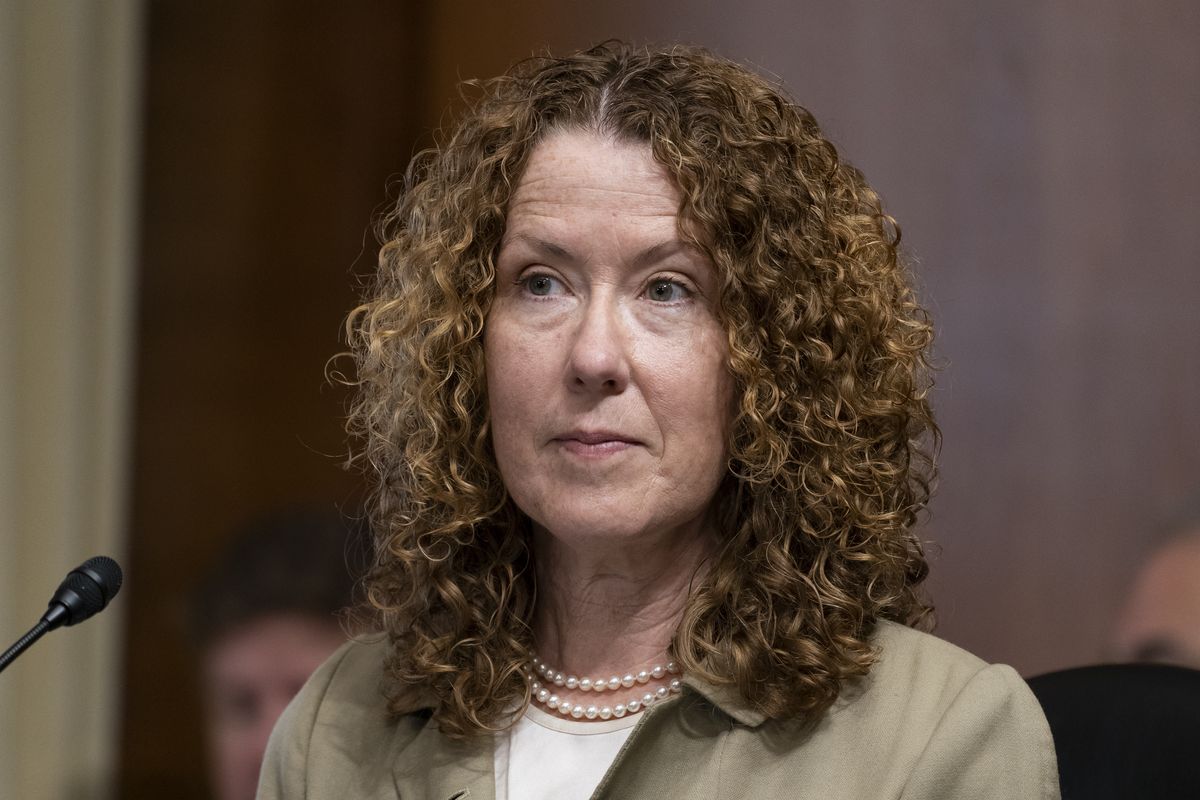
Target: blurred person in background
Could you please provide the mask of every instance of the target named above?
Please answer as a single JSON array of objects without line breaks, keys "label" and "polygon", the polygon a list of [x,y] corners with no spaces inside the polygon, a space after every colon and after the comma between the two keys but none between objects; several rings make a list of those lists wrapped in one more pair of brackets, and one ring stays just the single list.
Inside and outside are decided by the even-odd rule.
[{"label": "blurred person in background", "polygon": [[258,519],[236,534],[193,595],[189,618],[198,650],[211,786],[216,800],[251,800],[255,794],[260,766],[270,731],[281,713],[314,669],[347,639],[341,612],[352,603],[355,581],[364,569],[365,540],[355,524],[333,511],[289,510]]},{"label": "blurred person in background", "polygon": [[1189,516],[1185,522],[1172,526],[1172,535],[1151,552],[1138,571],[1117,622],[1113,639],[1113,652],[1119,660],[1171,664],[1200,669],[1200,514]]}]

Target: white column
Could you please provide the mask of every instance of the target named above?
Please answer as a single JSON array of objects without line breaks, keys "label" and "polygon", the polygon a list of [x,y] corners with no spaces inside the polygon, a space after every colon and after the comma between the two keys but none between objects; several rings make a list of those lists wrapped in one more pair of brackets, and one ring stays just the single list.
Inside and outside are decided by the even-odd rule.
[{"label": "white column", "polygon": [[[95,554],[123,555],[127,489],[135,240],[142,4],[140,0],[0,0],[0,640],[5,648],[39,618],[54,587],[70,568]],[[119,597],[112,609],[78,627],[51,632],[0,676],[0,798],[111,797],[118,730],[122,605]]]}]

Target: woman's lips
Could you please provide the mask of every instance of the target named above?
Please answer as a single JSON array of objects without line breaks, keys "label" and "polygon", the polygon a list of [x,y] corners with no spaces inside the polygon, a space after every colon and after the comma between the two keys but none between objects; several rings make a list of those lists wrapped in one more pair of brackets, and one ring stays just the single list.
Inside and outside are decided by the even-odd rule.
[{"label": "woman's lips", "polygon": [[602,457],[617,454],[640,444],[637,440],[614,432],[602,431],[573,431],[554,438],[565,450],[579,456],[590,457]]}]

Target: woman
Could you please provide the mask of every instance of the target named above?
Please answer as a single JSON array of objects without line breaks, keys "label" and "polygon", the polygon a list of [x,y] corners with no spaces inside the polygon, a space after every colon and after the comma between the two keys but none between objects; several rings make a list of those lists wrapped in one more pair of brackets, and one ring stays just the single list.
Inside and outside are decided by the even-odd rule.
[{"label": "woman", "polygon": [[928,569],[912,525],[927,500],[936,432],[928,404],[925,356],[932,332],[897,255],[898,230],[858,172],[840,160],[809,114],[745,69],[694,49],[649,52],[608,44],[564,59],[536,59],[481,87],[483,96],[441,149],[418,156],[389,225],[375,292],[350,320],[362,389],[352,415],[374,480],[377,563],[367,583],[385,638],[347,647],[319,670],[274,733],[259,797],[577,797],[1056,798],[1054,751],[1041,709],[1017,676],[913,629],[930,611],[917,593]]}]

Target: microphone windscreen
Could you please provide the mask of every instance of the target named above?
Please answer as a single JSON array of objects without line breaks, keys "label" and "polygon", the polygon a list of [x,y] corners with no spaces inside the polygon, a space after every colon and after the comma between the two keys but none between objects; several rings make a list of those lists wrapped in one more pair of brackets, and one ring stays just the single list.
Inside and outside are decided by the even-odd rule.
[{"label": "microphone windscreen", "polygon": [[114,559],[104,556],[96,556],[86,561],[74,571],[87,573],[97,583],[104,596],[102,607],[112,600],[121,588],[123,580],[123,573],[119,565]]},{"label": "microphone windscreen", "polygon": [[[71,621],[67,624],[74,624],[90,617],[105,607],[107,603],[107,599],[98,581],[77,569],[69,573],[59,586],[55,594],[55,599],[66,604],[71,611]],[[78,599],[71,598],[65,592],[74,592]]]},{"label": "microphone windscreen", "polygon": [[111,558],[99,556],[90,559],[68,573],[55,592],[42,619],[52,629],[64,625],[74,625],[87,619],[105,608],[121,587],[123,576],[119,565]]}]

